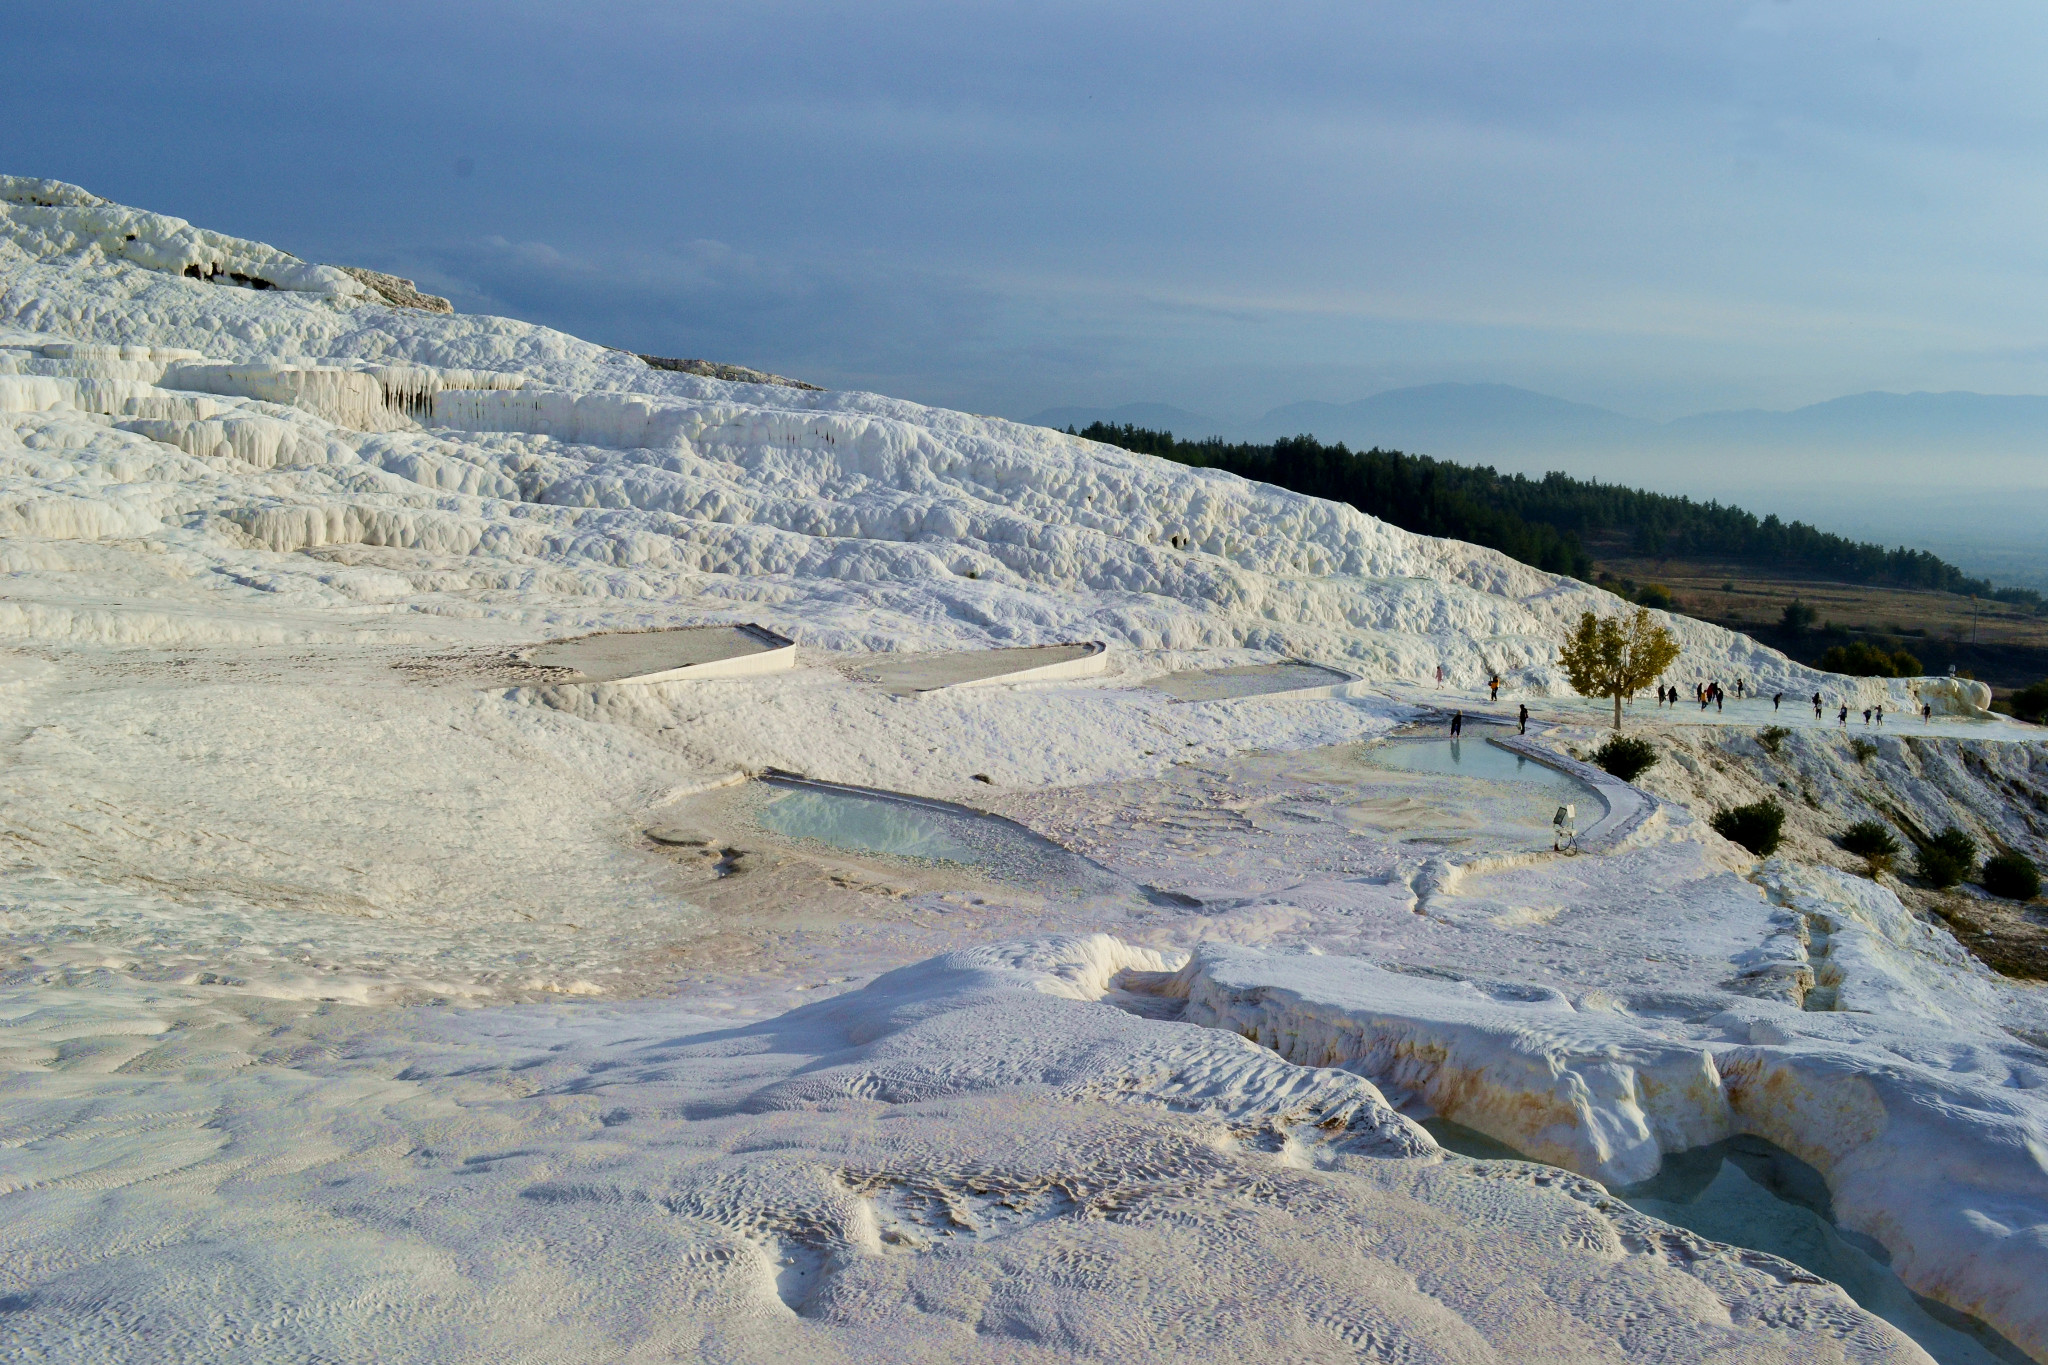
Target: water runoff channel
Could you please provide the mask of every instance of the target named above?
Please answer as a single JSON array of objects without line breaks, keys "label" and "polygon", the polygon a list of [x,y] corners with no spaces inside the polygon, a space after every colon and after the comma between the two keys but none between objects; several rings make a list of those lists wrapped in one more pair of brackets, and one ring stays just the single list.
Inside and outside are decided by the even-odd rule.
[{"label": "water runoff channel", "polygon": [[[1688,1151],[1667,1154],[1656,1177],[1611,1192],[1640,1212],[1714,1240],[1779,1257],[1841,1286],[1855,1302],[1899,1328],[1941,1365],[2031,1365],[2032,1358],[1983,1323],[1909,1290],[1889,1267],[1889,1253],[1873,1239],[1835,1224],[1828,1187],[1821,1173],[1786,1150],[1755,1136],[1739,1136]],[[1367,762],[1382,768],[1533,786],[1549,799],[1599,799],[1578,779],[1480,739],[1436,739],[1395,740],[1369,748]],[[1492,1138],[1442,1118],[1426,1118],[1421,1123],[1446,1150],[1469,1159],[1530,1161],[1523,1154]]]},{"label": "water runoff channel", "polygon": [[[1715,1240],[1779,1257],[1841,1286],[1854,1301],[1904,1332],[1941,1365],[2030,1365],[2030,1357],[1982,1323],[1910,1291],[1889,1267],[1889,1254],[1875,1240],[1836,1225],[1825,1180],[1815,1169],[1762,1138],[1742,1136],[1666,1157],[1657,1177],[1612,1193],[1644,1214]],[[753,817],[776,834],[852,852],[984,869],[1064,899],[1127,895],[1184,903],[1184,899],[1143,887],[1011,820],[944,802],[770,773],[757,787]],[[1368,763],[1384,769],[1511,785],[1542,801],[1599,799],[1578,779],[1472,736],[1459,743],[1442,739],[1395,739],[1370,747]],[[1463,1159],[1529,1161],[1528,1157],[1490,1137],[1434,1116],[1421,1122],[1444,1149]]]}]

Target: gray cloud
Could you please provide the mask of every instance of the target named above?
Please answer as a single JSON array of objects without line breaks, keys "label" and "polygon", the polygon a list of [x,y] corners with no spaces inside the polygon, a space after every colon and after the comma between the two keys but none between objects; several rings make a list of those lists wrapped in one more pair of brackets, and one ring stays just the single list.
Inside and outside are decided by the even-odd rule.
[{"label": "gray cloud", "polygon": [[23,9],[10,15],[9,168],[52,175],[308,254],[417,272],[457,298],[637,349],[701,354],[993,412],[1146,398],[1235,413],[1437,379],[1500,379],[1658,417],[1706,407],[1800,403],[1868,387],[2048,390],[2039,230],[2048,182],[2037,155],[2048,111],[2039,71],[2046,36],[2031,8],[1825,3],[1339,5],[870,4],[478,3],[273,6],[202,0],[174,9],[140,3]]}]

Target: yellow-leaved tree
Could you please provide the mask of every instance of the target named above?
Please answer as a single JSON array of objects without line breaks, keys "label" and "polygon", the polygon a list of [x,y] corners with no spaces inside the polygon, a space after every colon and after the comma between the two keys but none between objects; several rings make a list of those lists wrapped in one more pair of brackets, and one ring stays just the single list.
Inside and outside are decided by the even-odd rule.
[{"label": "yellow-leaved tree", "polygon": [[1587,610],[1561,649],[1559,660],[1575,690],[1585,697],[1613,697],[1615,730],[1622,728],[1622,700],[1652,685],[1678,658],[1682,650],[1669,630],[1655,622],[1647,608],[1638,608],[1630,618],[1599,617]]}]

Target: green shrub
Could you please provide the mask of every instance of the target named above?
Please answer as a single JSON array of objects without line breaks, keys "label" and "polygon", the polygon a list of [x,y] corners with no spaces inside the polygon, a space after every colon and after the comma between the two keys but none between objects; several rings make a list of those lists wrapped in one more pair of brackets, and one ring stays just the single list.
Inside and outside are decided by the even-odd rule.
[{"label": "green shrub", "polygon": [[1958,827],[1951,825],[1933,838],[1931,844],[1967,865],[1974,866],[1978,849],[1974,838]]},{"label": "green shrub", "polygon": [[1889,870],[1901,849],[1899,841],[1884,824],[1876,820],[1867,819],[1853,824],[1838,838],[1839,845],[1847,852],[1865,859],[1867,867],[1873,876],[1880,871]]},{"label": "green shrub", "polygon": [[2039,723],[2048,718],[2048,680],[2042,680],[2012,694],[2009,700],[2011,714],[2022,720]]},{"label": "green shrub", "polygon": [[1904,649],[1890,650],[1859,639],[1847,645],[1831,646],[1822,656],[1820,667],[1827,671],[1852,676],[1891,678],[1920,676],[1922,671],[1921,660]]},{"label": "green shrub", "polygon": [[1872,818],[1854,823],[1839,837],[1838,842],[1845,851],[1858,856],[1896,856],[1901,847],[1897,839],[1883,823]]},{"label": "green shrub", "polygon": [[1672,610],[1675,600],[1667,587],[1657,584],[1649,584],[1641,588],[1635,595],[1635,601],[1642,606],[1663,610]]},{"label": "green shrub", "polygon": [[1951,826],[1919,849],[1916,869],[1919,876],[1938,888],[1952,887],[1969,876],[1975,867],[1977,849],[1974,839],[1957,827]]},{"label": "green shrub", "polygon": [[1920,849],[1917,860],[1916,872],[1919,877],[1938,889],[1944,889],[1952,887],[1963,880],[1968,871],[1966,866],[1942,850],[1929,846]]},{"label": "green shrub", "polygon": [[1981,883],[1986,891],[1995,896],[2016,901],[2029,901],[2039,895],[2041,887],[2040,873],[2034,863],[2023,854],[2009,852],[1986,859],[1982,869]]},{"label": "green shrub", "polygon": [[1782,841],[1783,810],[1775,799],[1768,798],[1762,801],[1719,811],[1711,818],[1710,825],[1718,834],[1742,846],[1758,856],[1767,856],[1776,850]]},{"label": "green shrub", "polygon": [[1590,757],[1593,763],[1623,781],[1630,782],[1659,761],[1659,755],[1648,741],[1632,737],[1612,736]]},{"label": "green shrub", "polygon": [[1864,765],[1878,753],[1878,747],[1872,740],[1857,738],[1851,741],[1851,749],[1859,765]]},{"label": "green shrub", "polygon": [[1788,728],[1773,725],[1758,731],[1757,739],[1764,749],[1774,755],[1778,753],[1781,742],[1790,735]]}]

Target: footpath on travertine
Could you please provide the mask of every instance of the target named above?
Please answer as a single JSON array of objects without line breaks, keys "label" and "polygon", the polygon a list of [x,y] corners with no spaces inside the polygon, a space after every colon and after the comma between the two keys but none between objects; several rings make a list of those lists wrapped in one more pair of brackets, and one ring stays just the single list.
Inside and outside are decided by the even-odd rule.
[{"label": "footpath on travertine", "polygon": [[[1838,732],[1852,737],[1890,735],[1998,742],[2027,742],[2048,739],[2048,730],[2006,718],[1982,720],[1937,716],[1925,722],[1915,713],[1887,708],[1883,724],[1864,723],[1861,707],[1852,708],[1846,725],[1837,719],[1840,700],[1828,704],[1822,718],[1816,720],[1810,700],[1799,704],[1790,696],[1776,709],[1768,698],[1729,699],[1722,708],[1704,708],[1682,697],[1677,705],[1660,707],[1648,696],[1624,706],[1623,729],[1639,724],[1756,728],[1777,725],[1789,730]],[[1499,701],[1489,701],[1484,691],[1389,689],[1395,699],[1444,711],[1462,710],[1470,722],[1477,720],[1514,727],[1519,705],[1529,705],[1532,724],[1612,725],[1612,700],[1503,695]]]}]

